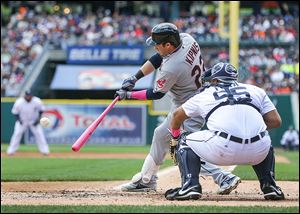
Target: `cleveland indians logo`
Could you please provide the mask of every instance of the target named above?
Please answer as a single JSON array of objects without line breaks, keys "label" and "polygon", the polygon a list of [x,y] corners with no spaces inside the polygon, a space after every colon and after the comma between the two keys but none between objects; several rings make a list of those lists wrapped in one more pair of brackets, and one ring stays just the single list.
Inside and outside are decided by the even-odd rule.
[{"label": "cleveland indians logo", "polygon": [[161,80],[157,80],[158,89],[159,88],[163,88],[165,84],[167,81],[166,79],[159,79]]}]

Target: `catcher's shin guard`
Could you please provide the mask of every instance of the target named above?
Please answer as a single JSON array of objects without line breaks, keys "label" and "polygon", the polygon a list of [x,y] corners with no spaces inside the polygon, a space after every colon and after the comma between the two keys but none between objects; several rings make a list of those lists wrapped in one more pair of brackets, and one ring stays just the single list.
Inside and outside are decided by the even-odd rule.
[{"label": "catcher's shin guard", "polygon": [[260,163],[252,166],[259,180],[260,184],[260,187],[261,189],[264,183],[269,183],[273,185],[275,185],[275,164],[274,151],[272,146],[271,146],[268,154],[264,160]]},{"label": "catcher's shin guard", "polygon": [[280,200],[284,199],[284,195],[280,188],[281,187],[276,186],[275,179],[275,160],[273,147],[271,146],[268,154],[264,160],[260,163],[252,166],[258,178],[260,183],[260,187],[264,194],[264,198],[268,200]]},{"label": "catcher's shin guard", "polygon": [[199,182],[199,176],[201,164],[200,159],[192,150],[190,147],[189,147],[184,143],[180,144],[179,148],[176,152],[176,157],[181,175],[182,182],[181,183],[181,188],[177,188],[168,190],[165,194],[166,199],[171,200],[181,200],[198,199],[201,197],[202,191],[201,186]]},{"label": "catcher's shin guard", "polygon": [[181,175],[182,183],[182,188],[187,182],[192,185],[199,184],[199,176],[201,164],[200,159],[200,157],[195,154],[190,147],[188,147],[185,143],[180,145],[178,151],[176,151],[176,157]]}]

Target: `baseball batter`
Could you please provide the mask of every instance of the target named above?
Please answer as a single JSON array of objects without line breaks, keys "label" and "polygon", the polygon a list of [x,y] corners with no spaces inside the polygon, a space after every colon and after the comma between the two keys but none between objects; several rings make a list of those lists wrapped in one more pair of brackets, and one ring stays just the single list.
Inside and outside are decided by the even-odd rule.
[{"label": "baseball batter", "polygon": [[206,71],[203,79],[211,83],[202,89],[200,93],[191,98],[174,112],[170,125],[170,129],[174,138],[178,138],[178,133],[182,123],[189,118],[200,117],[205,119],[208,130],[200,130],[185,136],[177,147],[176,156],[183,179],[181,188],[167,191],[166,198],[170,200],[196,199],[200,197],[202,192],[199,182],[199,166],[202,167],[200,160],[208,161],[215,164],[222,165],[252,165],[259,179],[261,189],[264,194],[265,199],[272,200],[279,200],[284,199],[284,195],[280,188],[275,184],[275,173],[274,168],[275,162],[273,149],[271,145],[271,141],[267,129],[280,127],[281,119],[275,107],[264,90],[252,85],[239,83],[237,82],[238,72],[231,64],[221,62]]},{"label": "baseball batter", "polygon": [[32,95],[30,91],[26,91],[24,96],[17,99],[12,109],[12,113],[16,116],[17,120],[15,124],[14,131],[7,152],[8,155],[12,155],[18,150],[22,136],[26,129],[30,128],[30,129],[34,136],[40,152],[45,155],[49,155],[49,148],[46,141],[42,128],[39,124],[40,117],[45,108],[40,98]]},{"label": "baseball batter", "polygon": [[[167,117],[160,126],[155,129],[152,141],[150,152],[146,158],[141,171],[135,175],[130,183],[122,186],[122,191],[143,191],[156,190],[156,175],[160,165],[162,164],[169,149],[170,134],[168,130],[170,120],[173,111],[191,97],[201,87],[201,75],[204,69],[204,65],[199,45],[189,34],[183,33],[179,34],[176,26],[170,23],[162,23],[155,26],[152,30],[152,36],[147,39],[147,45],[154,45],[158,53],[152,56],[141,68],[136,75],[124,80],[121,90],[115,93],[120,96],[120,100],[125,99],[153,100],[162,98],[166,94],[171,95],[172,105],[170,111]],[[207,162],[202,169],[202,174],[212,176],[214,180],[220,187],[218,194],[228,194],[235,189],[240,181],[240,178]],[[139,91],[131,91],[135,85],[136,81],[146,75],[156,70],[157,69],[154,89],[150,89]],[[201,117],[195,118],[186,121],[183,125],[183,130],[193,132],[202,128],[204,121]]]}]

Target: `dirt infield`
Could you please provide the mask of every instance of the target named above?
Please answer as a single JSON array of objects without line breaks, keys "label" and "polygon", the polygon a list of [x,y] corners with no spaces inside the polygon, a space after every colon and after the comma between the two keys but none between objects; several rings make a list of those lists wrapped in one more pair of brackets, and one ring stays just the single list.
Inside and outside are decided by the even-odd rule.
[{"label": "dirt infield", "polygon": [[[218,187],[210,177],[200,178],[203,191],[202,199],[195,201],[169,201],[164,198],[164,193],[167,189],[179,186],[180,182],[179,173],[177,167],[170,167],[159,172],[158,188],[158,192],[140,193],[125,193],[120,191],[120,185],[130,181],[83,182],[1,182],[1,204],[36,205],[182,205],[192,205],[199,206],[204,205],[227,206],[253,206],[257,205],[278,207],[299,206],[299,182],[278,181],[277,183],[282,189],[286,196],[286,200],[282,201],[265,201],[260,190],[258,181],[243,181],[230,195],[220,196],[215,193]],[[111,153],[110,158],[116,158]],[[58,155],[51,154],[49,157]],[[127,154],[128,157],[135,158]],[[39,153],[34,155],[40,156]],[[14,157],[21,155],[20,153]],[[119,153],[117,157],[121,157]],[[5,156],[3,153],[1,157]]]}]

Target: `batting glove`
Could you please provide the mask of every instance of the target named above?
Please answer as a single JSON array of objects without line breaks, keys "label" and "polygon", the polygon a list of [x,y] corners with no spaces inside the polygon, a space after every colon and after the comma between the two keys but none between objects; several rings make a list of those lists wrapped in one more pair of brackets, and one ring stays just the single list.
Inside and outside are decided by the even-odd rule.
[{"label": "batting glove", "polygon": [[137,80],[136,76],[132,76],[128,78],[123,81],[121,89],[125,90],[126,91],[130,91],[134,88],[135,84],[137,81]]},{"label": "batting glove", "polygon": [[176,154],[175,156],[176,148],[178,144],[179,137],[175,138],[172,138],[170,142],[169,152],[172,160],[173,160],[174,165],[177,165]]},{"label": "batting glove", "polygon": [[119,96],[119,100],[122,100],[130,98],[131,92],[126,91],[122,89],[121,89],[117,91],[116,90],[115,96],[113,97],[115,97]]}]

